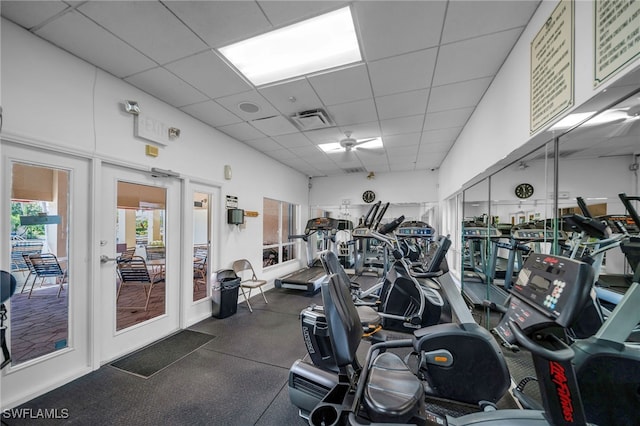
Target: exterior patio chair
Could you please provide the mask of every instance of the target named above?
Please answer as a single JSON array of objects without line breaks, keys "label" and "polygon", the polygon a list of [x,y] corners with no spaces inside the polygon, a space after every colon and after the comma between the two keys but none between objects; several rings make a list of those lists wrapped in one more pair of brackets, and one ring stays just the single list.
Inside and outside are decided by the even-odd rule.
[{"label": "exterior patio chair", "polygon": [[[232,267],[235,273],[241,278],[240,287],[241,291],[250,311],[253,312],[249,299],[251,296],[251,291],[256,288],[259,289],[266,304],[268,302],[262,288],[267,282],[266,280],[258,279],[250,262],[246,259],[235,260]],[[248,289],[248,294],[245,294],[245,289]]]},{"label": "exterior patio chair", "polygon": [[117,269],[120,280],[120,285],[117,292],[116,301],[118,301],[123,287],[133,285],[142,286],[145,293],[145,302],[144,306],[131,306],[117,307],[121,309],[142,309],[147,310],[151,293],[155,283],[155,281],[149,273],[149,270],[145,261],[141,256],[133,256],[129,259],[119,259],[117,266]]},{"label": "exterior patio chair", "polygon": [[43,253],[39,254],[32,254],[28,256],[35,273],[36,277],[33,281],[30,289],[28,298],[31,298],[37,278],[40,278],[40,285],[48,278],[55,278],[55,282],[59,287],[57,297],[60,297],[60,294],[63,289],[63,285],[67,278],[67,271],[61,267],[56,256],[51,253]]}]

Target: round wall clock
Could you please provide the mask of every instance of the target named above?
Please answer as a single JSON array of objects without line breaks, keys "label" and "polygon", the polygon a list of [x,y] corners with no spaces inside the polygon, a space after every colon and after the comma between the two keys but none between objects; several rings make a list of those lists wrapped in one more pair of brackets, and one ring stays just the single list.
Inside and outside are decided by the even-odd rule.
[{"label": "round wall clock", "polygon": [[370,190],[367,190],[363,192],[362,197],[364,202],[367,203],[371,203],[375,200],[376,196],[374,192]]},{"label": "round wall clock", "polygon": [[516,186],[515,191],[515,195],[519,198],[524,199],[528,198],[532,196],[534,192],[534,188],[531,184],[527,183],[521,183]]}]

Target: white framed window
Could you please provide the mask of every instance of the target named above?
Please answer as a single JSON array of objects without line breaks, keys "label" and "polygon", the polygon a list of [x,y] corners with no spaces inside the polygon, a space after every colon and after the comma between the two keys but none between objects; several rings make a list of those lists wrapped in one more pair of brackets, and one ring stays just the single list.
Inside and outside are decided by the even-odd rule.
[{"label": "white framed window", "polygon": [[282,201],[264,198],[263,203],[263,267],[267,267],[291,260],[297,259],[298,255],[296,248],[295,240],[289,239],[289,235],[297,235],[297,219],[299,206],[294,204]]}]

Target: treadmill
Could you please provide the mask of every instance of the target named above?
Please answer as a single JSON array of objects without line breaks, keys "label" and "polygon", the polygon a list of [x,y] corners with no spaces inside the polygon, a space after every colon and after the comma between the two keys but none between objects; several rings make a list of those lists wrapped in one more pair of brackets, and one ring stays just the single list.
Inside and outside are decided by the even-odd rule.
[{"label": "treadmill", "polygon": [[307,252],[308,266],[306,267],[274,280],[274,284],[276,288],[284,288],[305,291],[305,295],[312,296],[320,291],[320,287],[322,282],[326,276],[325,270],[321,263],[319,258],[314,258],[312,248],[309,239],[311,235],[316,234],[323,242],[323,250],[329,249],[335,240],[335,236],[340,226],[345,226],[336,219],[325,217],[309,219],[305,228],[304,234],[300,235],[290,235],[288,239],[294,239],[298,238],[304,240],[307,248]]},{"label": "treadmill", "polygon": [[463,230],[463,236],[465,241],[469,241],[469,251],[470,263],[463,272],[462,285],[462,293],[465,300],[475,308],[481,308],[485,306],[484,301],[487,300],[496,305],[504,306],[508,294],[504,289],[488,283],[488,279],[484,270],[488,265],[488,261],[484,245],[487,239],[493,240],[501,237],[501,232],[496,228],[483,226],[481,227],[465,227]]}]

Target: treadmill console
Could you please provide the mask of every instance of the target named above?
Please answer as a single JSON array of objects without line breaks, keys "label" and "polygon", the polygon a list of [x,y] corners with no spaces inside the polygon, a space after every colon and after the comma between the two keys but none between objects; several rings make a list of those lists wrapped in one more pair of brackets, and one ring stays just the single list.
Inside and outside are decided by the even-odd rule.
[{"label": "treadmill console", "polygon": [[324,217],[309,219],[305,228],[305,234],[309,235],[314,232],[319,231],[328,231],[331,233],[336,233],[338,229],[338,220],[332,218]]},{"label": "treadmill console", "polygon": [[407,221],[400,224],[396,231],[396,235],[399,237],[429,238],[431,238],[434,234],[434,230],[431,226],[424,222],[420,221]]},{"label": "treadmill console", "polygon": [[367,227],[357,227],[352,230],[352,237],[355,238],[367,238],[371,236],[371,229]]},{"label": "treadmill console", "polygon": [[499,237],[502,235],[497,228],[475,227],[465,227],[463,230],[463,237],[468,238],[482,238],[486,237],[495,238]]},{"label": "treadmill console", "polygon": [[[513,229],[511,233],[512,238],[516,240],[523,241],[533,242],[546,241],[553,241],[554,235],[554,231],[551,229],[529,229],[523,228],[521,229]],[[567,241],[567,234],[563,231],[558,231],[558,237],[559,241]]]},{"label": "treadmill console", "polygon": [[559,256],[535,253],[529,256],[525,264],[521,270],[511,291],[508,310],[494,331],[501,339],[510,344],[515,343],[515,338],[509,326],[510,321],[516,322],[523,331],[527,333],[555,324],[564,327],[569,327],[580,313],[589,297],[593,281],[593,271],[591,266],[583,262]]}]

